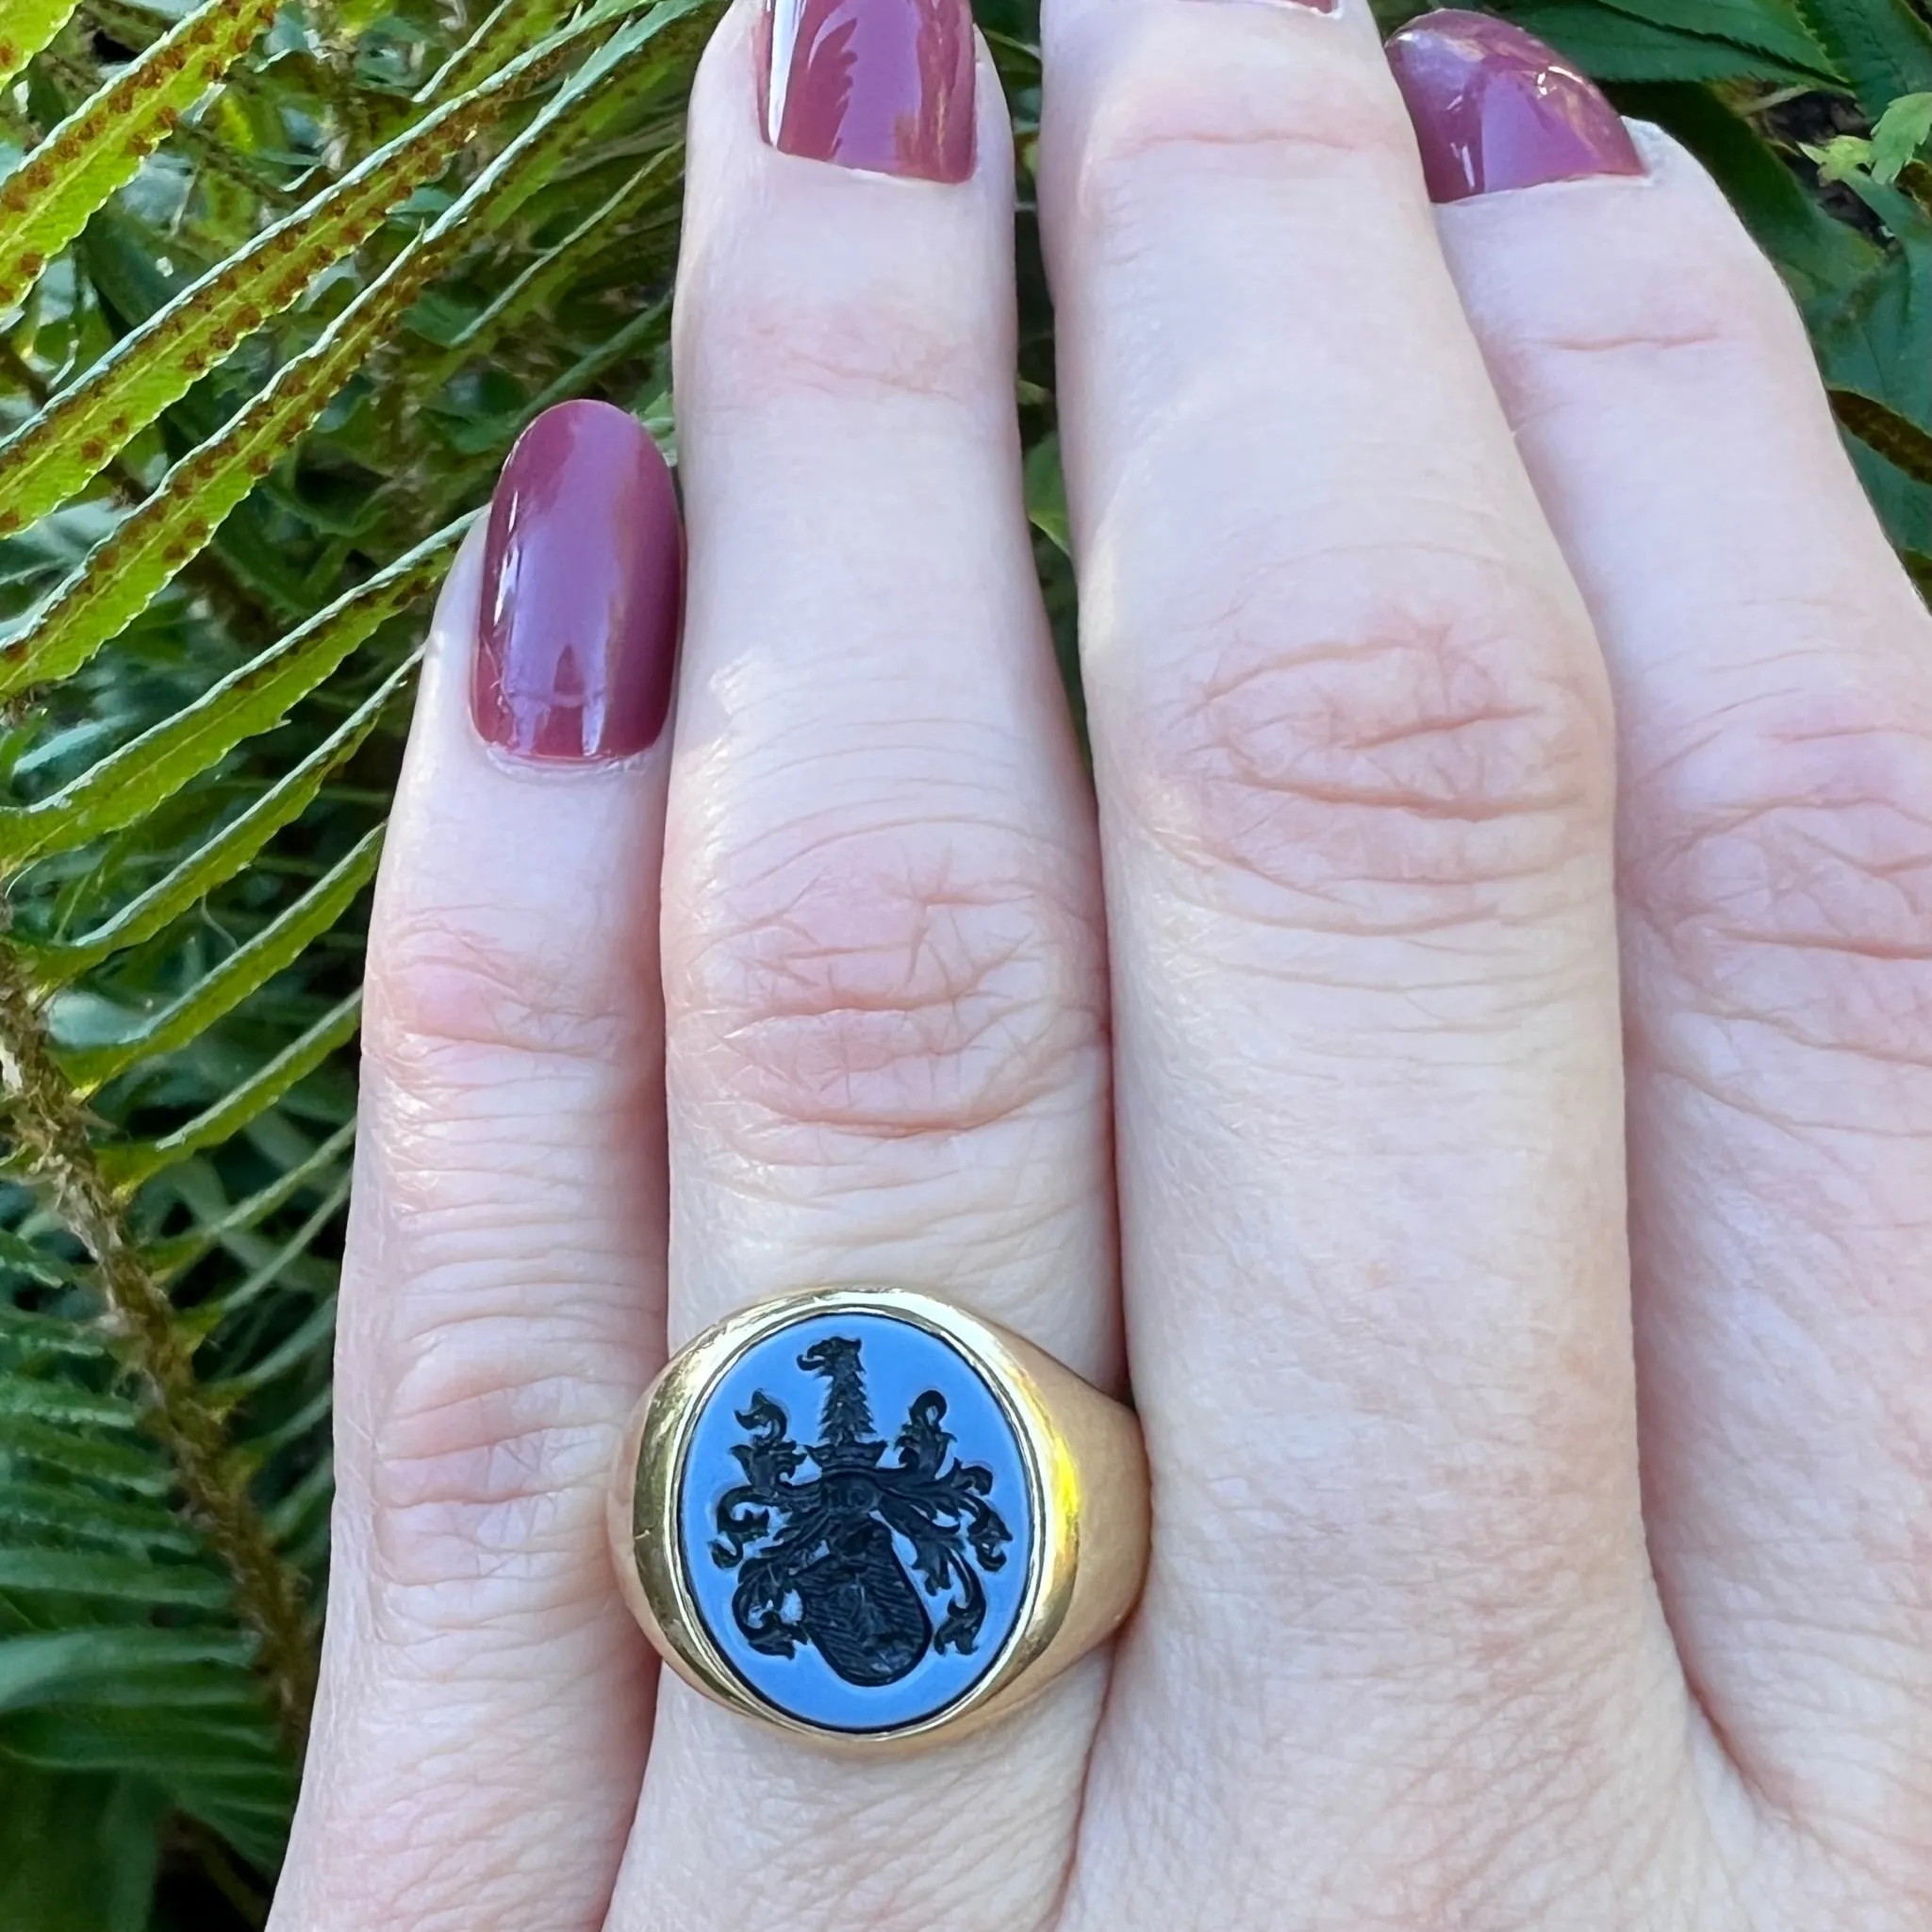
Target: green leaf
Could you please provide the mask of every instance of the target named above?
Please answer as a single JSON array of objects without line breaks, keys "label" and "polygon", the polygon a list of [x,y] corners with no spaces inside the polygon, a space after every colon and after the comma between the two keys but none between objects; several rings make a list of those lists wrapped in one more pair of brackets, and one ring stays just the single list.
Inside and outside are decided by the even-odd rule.
[{"label": "green leaf", "polygon": [[[288,1339],[252,1366],[246,1374],[216,1386],[223,1396],[252,1395],[295,1369],[313,1365],[333,1341],[337,1324],[337,1303],[332,1299],[322,1304]],[[349,1188],[346,1181],[278,1259],[283,1266],[291,1256],[305,1250],[316,1228],[332,1220],[348,1199]],[[260,1277],[244,1285],[239,1295],[258,1292],[273,1275],[265,1269]]]},{"label": "green leaf", "polygon": [[[1905,194],[1866,178],[1856,189],[1898,238],[1872,272],[1807,304],[1813,340],[1828,384],[1875,400],[1914,424],[1932,424],[1932,352],[1927,349],[1927,318],[1932,316],[1932,221]],[[1854,461],[1896,548],[1932,550],[1932,491],[1859,439],[1849,443]]]},{"label": "green leaf", "polygon": [[142,157],[162,140],[175,121],[244,53],[276,11],[278,0],[204,0],[204,4],[68,117],[0,183],[0,313],[18,304],[56,253],[78,233],[90,215],[138,170]]},{"label": "green leaf", "polygon": [[577,27],[546,42],[510,70],[448,104],[376,152],[324,192],[261,234],[143,322],[0,446],[0,536],[22,528],[78,490],[139,433],[267,320],[291,306],[319,274],[369,239],[389,211],[423,183],[439,177],[456,153],[488,128],[505,108],[552,74],[586,35]]},{"label": "green leaf", "polygon": [[383,828],[370,831],[312,887],[259,933],[234,950],[188,993],[122,1039],[57,1055],[75,1093],[84,1098],[144,1060],[179,1049],[299,958],[317,935],[333,928],[374,874],[381,851]]},{"label": "green leaf", "polygon": [[1901,96],[1932,91],[1932,31],[1907,0],[1797,0],[1802,15],[1838,70],[1845,75],[1865,112],[1876,122],[1891,103]]},{"label": "green leaf", "polygon": [[123,1192],[129,1192],[179,1160],[223,1143],[271,1108],[357,1032],[360,1021],[361,995],[359,989],[330,1011],[218,1102],[181,1128],[153,1140],[125,1142],[102,1148],[99,1159],[104,1171]]},{"label": "green leaf", "polygon": [[615,70],[655,34],[711,7],[713,0],[664,0],[622,29],[579,68],[552,102],[428,230],[412,241],[344,308],[310,349],[294,357],[210,439],[173,468],[162,484],[107,537],[54,593],[32,624],[0,650],[0,700],[72,674],[148,604],[183,566],[206,547],[222,520],[309,428],[355,368],[414,302],[424,282],[454,249],[473,210],[487,209],[490,221],[502,222],[546,179],[560,140],[575,140],[624,96],[602,104],[590,96]]},{"label": "green leaf", "polygon": [[[417,659],[413,652],[348,718],[230,823],[153,885],[80,940],[39,945],[24,940],[15,942],[39,993],[44,994],[70,983],[114,953],[151,938],[203,900],[209,890],[241,872],[276,833],[294,821],[311,804],[328,777],[357,751],[396,696],[412,679]],[[158,797],[142,805],[141,816],[152,809]]]},{"label": "green leaf", "polygon": [[473,87],[498,70],[570,11],[574,0],[498,0],[468,41],[446,61],[417,94],[418,101],[446,100],[462,91]]},{"label": "green leaf", "polygon": [[136,1445],[109,1442],[36,1421],[12,1412],[0,1402],[0,1448],[13,1457],[93,1480],[108,1483],[143,1494],[164,1495],[173,1488],[173,1475],[157,1449],[143,1442]]},{"label": "green leaf", "polygon": [[213,1664],[238,1671],[246,1666],[251,1646],[237,1633],[165,1629],[144,1625],[83,1628],[17,1636],[0,1640],[0,1711],[81,1698],[105,1679],[123,1683],[146,1677],[163,1691],[181,1686],[185,1674],[190,1686],[204,1682],[201,1673]]},{"label": "green leaf", "polygon": [[[202,1546],[196,1535],[162,1506],[107,1497],[77,1487],[0,1477],[0,1522],[58,1531],[71,1538],[106,1543],[121,1548],[158,1551],[184,1557],[196,1555]],[[6,1643],[0,1643],[0,1707],[6,1703],[4,1684],[11,1655]]]},{"label": "green leaf", "polygon": [[1862,136],[1838,135],[1822,145],[1800,143],[1801,152],[1817,167],[1821,185],[1850,184],[1872,170],[1873,143]]},{"label": "green leaf", "polygon": [[307,430],[378,337],[405,310],[427,263],[420,242],[411,246],[331,324],[312,349],[294,358],[212,438],[173,467],[159,487],[122,521],[57,590],[30,627],[0,650],[0,699],[72,674],[148,604],[185,564],[207,546],[219,523]]},{"label": "green leaf", "polygon": [[10,1268],[31,1279],[49,1285],[58,1285],[72,1280],[72,1271],[65,1263],[51,1256],[13,1230],[0,1230],[0,1267]]},{"label": "green leaf", "polygon": [[619,226],[672,186],[684,153],[680,144],[659,151],[557,243],[536,260],[454,337],[444,355],[424,372],[423,387],[432,390],[461,372],[487,345],[515,324],[543,309]]},{"label": "green leaf", "polygon": [[1844,427],[1907,476],[1922,484],[1932,485],[1932,433],[1875,398],[1849,388],[1833,388],[1828,391],[1834,413]]},{"label": "green leaf", "polygon": [[[351,1176],[344,1173],[296,1231],[237,1286],[204,1306],[217,1320],[228,1320],[277,1283],[294,1263],[309,1252],[320,1233],[332,1224],[347,1202],[351,1189]],[[306,1324],[304,1329],[234,1381],[237,1389],[249,1390],[282,1373],[292,1362],[307,1355]]]},{"label": "green leaf", "polygon": [[140,0],[86,0],[86,22],[106,34],[118,44],[139,53],[172,30],[181,10],[177,6],[171,13]]},{"label": "green leaf", "polygon": [[1511,6],[1508,17],[1580,64],[1595,78],[1604,83],[1754,80],[1811,87],[1830,83],[1830,74],[1816,60],[1783,58],[1733,41],[1690,33],[1578,0],[1530,0],[1530,4]]},{"label": "green leaf", "polygon": [[185,1711],[158,1729],[145,1711],[72,1707],[20,1712],[0,1721],[0,1754],[47,1769],[70,1772],[116,1771],[139,1775],[161,1785],[174,1804],[220,1830],[249,1858],[272,1871],[280,1854],[292,1796],[293,1774],[276,1759],[272,1735],[265,1723],[210,1722]]},{"label": "green leaf", "polygon": [[279,723],[292,704],[315,689],[387,621],[410,607],[436,587],[473,518],[464,517],[452,523],[223,680],[188,706],[97,763],[58,791],[28,807],[0,808],[0,869],[16,867],[29,859],[74,848],[115,829],[133,823],[194,778],[215,767],[237,744]]},{"label": "green leaf", "polygon": [[0,1924],[10,1932],[144,1932],[157,1864],[165,1801],[152,1782],[124,1776],[60,1774],[0,1758]]},{"label": "green leaf", "polygon": [[[306,1187],[330,1176],[353,1148],[355,1129],[353,1117],[268,1185],[187,1233],[152,1245],[147,1252],[151,1266],[161,1276],[173,1276],[195,1263],[216,1247],[249,1230],[285,1205]],[[233,1304],[233,1292],[223,1299],[223,1309]]]},{"label": "green leaf", "polygon": [[[23,1356],[48,1353],[100,1359],[107,1357],[106,1343],[97,1331],[67,1318],[0,1304],[0,1349]],[[0,1401],[4,1401],[5,1383],[0,1383]]]},{"label": "green leaf", "polygon": [[1064,477],[1062,473],[1057,435],[1049,434],[1028,453],[1024,470],[1024,493],[1030,521],[1065,553],[1072,554]]},{"label": "green leaf", "polygon": [[78,0],[8,0],[6,14],[0,21],[0,86],[18,74],[40,49],[46,47],[74,10]]},{"label": "green leaf", "polygon": [[148,1561],[121,1555],[14,1546],[0,1548],[0,1596],[9,1592],[59,1593],[121,1599],[153,1606],[223,1608],[231,1600],[229,1579],[201,1567]]},{"label": "green leaf", "polygon": [[1932,135],[1932,91],[1905,95],[1891,103],[1874,129],[1871,144],[1871,170],[1875,179],[1884,184],[1894,183]]},{"label": "green leaf", "polygon": [[1829,80],[1840,80],[1825,51],[1798,10],[1795,0],[1597,0],[1607,9],[1663,29],[1726,42],[1772,57]]},{"label": "green leaf", "polygon": [[101,1428],[131,1432],[139,1428],[141,1416],[139,1406],[122,1396],[99,1393],[69,1381],[17,1375],[0,1376],[0,1420],[56,1424],[75,1428]]}]

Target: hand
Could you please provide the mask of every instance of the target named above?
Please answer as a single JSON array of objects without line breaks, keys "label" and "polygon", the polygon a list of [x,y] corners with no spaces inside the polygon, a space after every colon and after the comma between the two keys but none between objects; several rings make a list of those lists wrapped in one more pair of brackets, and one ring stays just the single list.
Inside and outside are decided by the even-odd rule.
[{"label": "hand", "polygon": [[[1693,162],[1499,26],[1432,15],[1385,61],[1362,1],[1050,0],[1041,166],[1095,769],[1090,790],[1057,686],[1028,544],[1014,426],[1009,141],[997,86],[952,0],[811,0],[764,140],[752,6],[726,19],[693,99],[676,377],[690,578],[671,731],[673,512],[642,432],[592,404],[538,423],[444,594],[379,896],[356,1211],[341,1305],[339,1507],[323,1706],[276,1924],[287,1932],[677,1932],[1400,1927],[1904,1931],[1932,1915],[1932,629],[1858,491],[1785,294]],[[951,1294],[1137,1399],[1155,1478],[1153,1566],[1134,1622],[1008,1725],[888,1765],[824,1757],[661,1681],[614,1591],[599,1514],[622,1419],[665,1352],[732,1309],[809,1283],[867,1280]]]}]

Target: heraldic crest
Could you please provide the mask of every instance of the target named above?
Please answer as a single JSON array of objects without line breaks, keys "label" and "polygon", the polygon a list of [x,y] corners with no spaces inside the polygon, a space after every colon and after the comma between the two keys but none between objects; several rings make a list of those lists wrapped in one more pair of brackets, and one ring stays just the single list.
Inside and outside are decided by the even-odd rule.
[{"label": "heraldic crest", "polygon": [[[745,1478],[717,1502],[712,1556],[720,1568],[738,1571],[731,1610],[741,1634],[757,1652],[790,1658],[801,1643],[813,1646],[841,1680],[874,1688],[902,1679],[931,1652],[970,1654],[978,1644],[987,1604],[981,1575],[1002,1568],[1012,1533],[988,1500],[994,1478],[985,1465],[948,1460],[954,1437],[941,1427],[948,1406],[938,1390],[928,1389],[912,1402],[887,1461],[887,1443],[875,1435],[858,1340],[835,1335],[814,1342],[798,1359],[799,1367],[827,1380],[817,1442],[805,1446],[793,1440],[785,1410],[759,1390],[736,1418],[750,1435],[731,1450]],[[936,1630],[926,1599],[950,1593]],[[896,1542],[910,1545],[910,1575]]]}]

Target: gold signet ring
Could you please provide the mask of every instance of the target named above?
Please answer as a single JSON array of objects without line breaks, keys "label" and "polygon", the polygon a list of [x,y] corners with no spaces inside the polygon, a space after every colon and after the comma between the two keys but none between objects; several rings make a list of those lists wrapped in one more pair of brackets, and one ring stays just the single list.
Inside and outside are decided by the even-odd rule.
[{"label": "gold signet ring", "polygon": [[950,1303],[905,1288],[819,1288],[766,1302],[712,1328],[672,1360],[639,1403],[619,1459],[610,1497],[610,1538],[625,1599],[668,1663],[691,1684],[730,1708],[797,1736],[849,1749],[876,1750],[959,1735],[1014,1709],[1118,1627],[1139,1592],[1148,1547],[1148,1479],[1134,1415],[1027,1341]]}]

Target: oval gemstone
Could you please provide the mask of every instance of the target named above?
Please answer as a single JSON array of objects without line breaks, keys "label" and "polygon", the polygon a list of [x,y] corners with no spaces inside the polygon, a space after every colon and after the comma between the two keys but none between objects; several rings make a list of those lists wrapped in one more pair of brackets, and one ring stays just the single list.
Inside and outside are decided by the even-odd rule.
[{"label": "oval gemstone", "polygon": [[848,1733],[892,1730],[937,1717],[966,1695],[1002,1654],[1024,1610],[1035,1537],[1025,1463],[1014,1425],[982,1374],[951,1342],[918,1323],[883,1308],[805,1315],[747,1346],[704,1395],[687,1443],[676,1508],[686,1584],[713,1645],[744,1684],[768,1706],[801,1722]]}]

